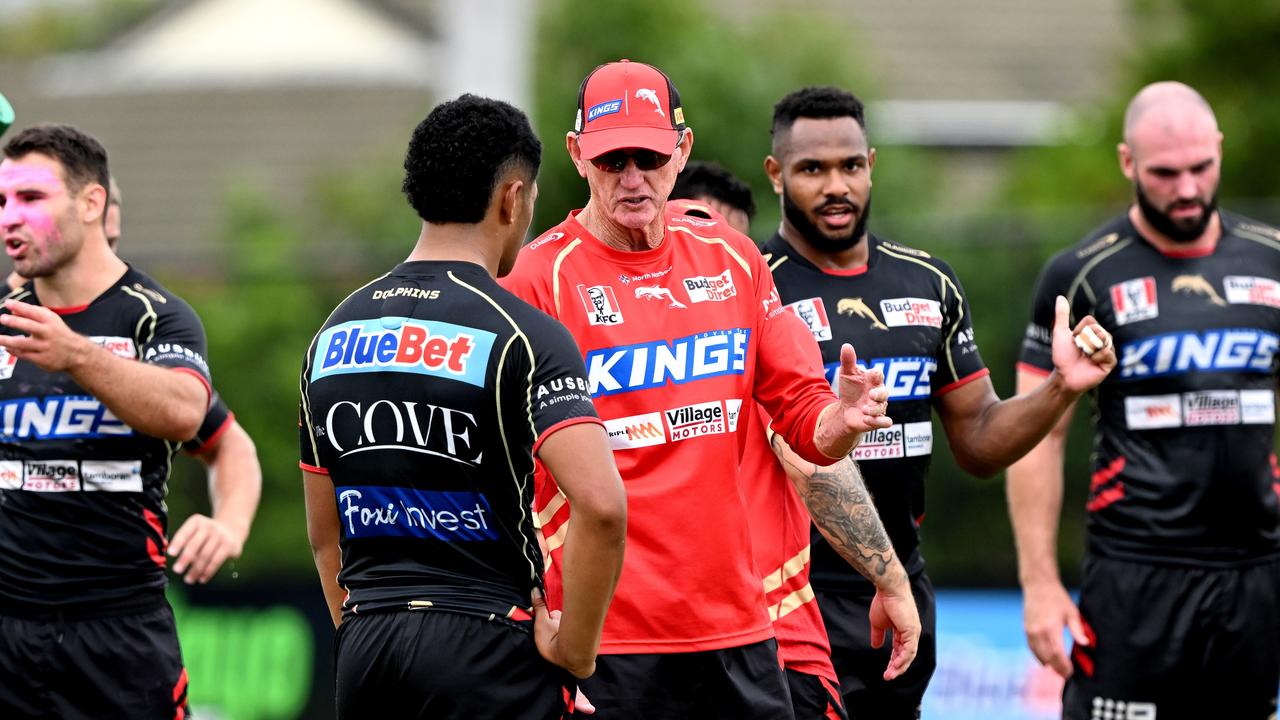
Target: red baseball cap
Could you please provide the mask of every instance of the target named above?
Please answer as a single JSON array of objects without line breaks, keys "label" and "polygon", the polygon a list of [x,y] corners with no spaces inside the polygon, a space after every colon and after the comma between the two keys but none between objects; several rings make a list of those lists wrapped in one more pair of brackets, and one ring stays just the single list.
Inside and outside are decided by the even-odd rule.
[{"label": "red baseball cap", "polygon": [[617,149],[632,148],[645,149],[666,155],[673,152],[685,127],[683,111],[676,88],[664,73],[651,65],[625,60],[599,65],[584,80],[579,90],[577,114],[574,127],[583,158],[589,160]]}]

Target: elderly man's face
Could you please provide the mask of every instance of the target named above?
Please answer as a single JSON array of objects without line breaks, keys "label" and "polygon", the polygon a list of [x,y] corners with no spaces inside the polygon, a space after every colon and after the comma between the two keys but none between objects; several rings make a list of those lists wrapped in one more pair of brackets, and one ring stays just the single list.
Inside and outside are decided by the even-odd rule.
[{"label": "elderly man's face", "polygon": [[615,163],[605,169],[590,160],[583,160],[575,138],[571,135],[568,142],[571,155],[580,175],[587,179],[592,200],[603,216],[620,227],[630,230],[640,230],[661,219],[666,200],[675,184],[677,176],[687,163],[692,144],[692,133],[686,129],[680,136],[680,141],[673,149],[669,161],[652,169],[640,169],[653,165],[652,154],[645,156],[647,151],[624,149],[623,154],[635,154],[627,158],[619,173]]}]

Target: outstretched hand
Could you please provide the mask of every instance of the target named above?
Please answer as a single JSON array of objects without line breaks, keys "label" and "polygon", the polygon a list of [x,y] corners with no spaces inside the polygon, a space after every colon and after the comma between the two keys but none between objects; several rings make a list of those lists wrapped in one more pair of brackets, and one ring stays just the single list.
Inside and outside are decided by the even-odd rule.
[{"label": "outstretched hand", "polygon": [[878,368],[865,369],[857,365],[857,357],[852,345],[846,343],[841,346],[841,365],[838,372],[836,389],[840,402],[840,411],[846,427],[853,432],[862,433],[871,430],[892,427],[892,420],[887,416],[888,388],[884,386],[884,375]]},{"label": "outstretched hand", "polygon": [[1052,334],[1052,357],[1055,368],[1062,378],[1067,388],[1075,392],[1085,392],[1097,386],[1118,363],[1111,335],[1090,315],[1084,317],[1072,330],[1069,325],[1069,302],[1062,296],[1057,296],[1055,307],[1055,319]]}]

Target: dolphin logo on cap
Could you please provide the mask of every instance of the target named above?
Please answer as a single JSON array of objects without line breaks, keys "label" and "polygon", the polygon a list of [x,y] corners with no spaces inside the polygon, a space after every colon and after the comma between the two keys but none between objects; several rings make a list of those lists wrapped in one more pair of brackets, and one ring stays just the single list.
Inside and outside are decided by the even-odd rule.
[{"label": "dolphin logo on cap", "polygon": [[665,114],[661,107],[660,101],[654,90],[646,88],[641,88],[636,90],[635,94],[635,98],[644,100],[654,104],[656,112],[665,117]]}]

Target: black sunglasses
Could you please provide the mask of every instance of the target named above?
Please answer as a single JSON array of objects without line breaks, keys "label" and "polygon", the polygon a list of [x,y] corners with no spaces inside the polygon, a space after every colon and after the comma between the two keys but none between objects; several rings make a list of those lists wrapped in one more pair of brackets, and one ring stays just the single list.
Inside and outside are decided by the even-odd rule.
[{"label": "black sunglasses", "polygon": [[617,150],[605,153],[589,161],[599,169],[604,172],[616,174],[624,171],[629,161],[634,161],[637,168],[642,171],[650,171],[665,166],[671,159],[672,155],[659,153],[651,150],[641,149],[632,149],[630,150]]}]

